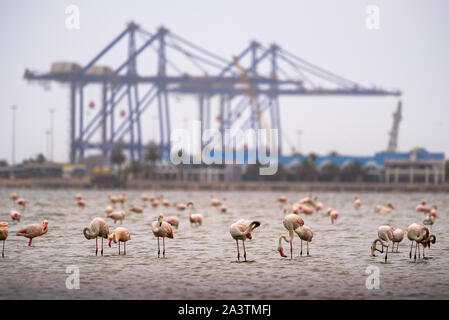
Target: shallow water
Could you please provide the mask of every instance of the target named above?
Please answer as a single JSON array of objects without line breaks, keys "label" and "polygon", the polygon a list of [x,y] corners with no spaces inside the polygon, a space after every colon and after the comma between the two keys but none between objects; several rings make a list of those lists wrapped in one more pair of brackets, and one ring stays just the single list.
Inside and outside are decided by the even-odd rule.
[{"label": "shallow water", "polygon": [[[216,193],[220,198],[226,196],[229,213],[220,213],[209,205],[209,192],[165,191],[164,195],[168,200],[186,203],[189,199],[195,202],[195,212],[203,214],[205,223],[199,228],[190,227],[188,219],[188,210],[178,213],[173,207],[153,209],[147,206],[142,214],[128,212],[122,226],[129,229],[132,239],[127,244],[127,256],[118,256],[116,244],[110,248],[105,244],[105,256],[95,256],[95,240],[86,240],[81,231],[97,216],[104,217],[108,193],[119,195],[121,191],[82,191],[87,206],[82,212],[76,207],[74,197],[78,190],[21,190],[17,192],[29,202],[19,224],[10,221],[9,214],[12,205],[8,198],[12,190],[2,189],[0,193],[0,221],[9,221],[9,236],[6,242],[5,258],[0,258],[0,299],[279,299],[449,299],[449,250],[448,239],[449,199],[446,194],[397,194],[365,193],[359,194],[363,204],[360,210],[353,209],[353,193],[323,193],[319,195],[325,207],[334,207],[341,213],[336,225],[332,225],[326,214],[301,215],[314,234],[309,257],[299,255],[300,242],[295,233],[293,259],[281,258],[276,249],[279,235],[288,235],[282,224],[283,216],[275,200],[279,194],[270,192],[234,192]],[[422,224],[424,214],[413,211],[422,198],[439,207],[438,216],[433,229],[438,241],[426,252],[430,259],[414,262],[408,258],[410,243],[406,238],[399,246],[399,253],[389,253],[388,263],[384,264],[383,254],[377,253],[377,257],[370,257],[370,245],[377,235],[377,226],[385,224],[406,230],[407,226],[414,222]],[[173,239],[166,239],[166,259],[157,259],[157,241],[151,230],[151,224],[161,211],[167,216],[174,215],[180,217],[180,226]],[[248,263],[237,262],[236,244],[229,234],[229,225],[241,218],[261,221],[261,226],[254,231],[252,240],[246,241]],[[27,239],[14,235],[19,228],[29,223],[41,223],[44,218],[50,221],[47,235],[33,239],[32,247],[27,247]],[[379,267],[380,289],[367,290],[365,270],[370,266]],[[67,266],[79,267],[80,289],[66,289]],[[380,214],[373,212],[374,205],[391,201],[397,208],[390,213]],[[126,191],[128,196],[127,209],[133,204],[140,204],[141,191]],[[296,201],[306,195],[287,193],[288,198]],[[114,225],[112,220],[107,219],[111,231],[120,224]],[[286,254],[289,254],[289,244],[283,243]]]}]

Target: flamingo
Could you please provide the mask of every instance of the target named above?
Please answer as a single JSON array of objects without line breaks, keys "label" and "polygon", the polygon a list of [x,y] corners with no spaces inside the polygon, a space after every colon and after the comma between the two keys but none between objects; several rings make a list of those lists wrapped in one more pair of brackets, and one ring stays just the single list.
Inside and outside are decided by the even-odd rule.
[{"label": "flamingo", "polygon": [[14,207],[16,203],[16,201],[18,198],[19,197],[17,193],[14,192],[10,194],[10,199],[13,203]]},{"label": "flamingo", "polygon": [[435,204],[430,212],[430,216],[431,215],[435,217],[437,216],[437,207]]},{"label": "flamingo", "polygon": [[260,222],[256,221],[250,222],[251,221],[241,219],[230,226],[230,233],[234,240],[236,240],[238,255],[238,261],[240,261],[240,255],[238,241],[241,240],[243,244],[244,254],[244,258],[246,262],[246,249],[244,244],[246,239],[252,239],[252,233],[254,229],[260,226]]},{"label": "flamingo", "polygon": [[289,214],[284,217],[283,222],[284,227],[286,228],[289,233],[289,238],[287,238],[283,235],[282,234],[279,238],[278,249],[277,249],[282,257],[288,257],[283,253],[282,242],[282,238],[285,241],[290,243],[291,253],[291,258],[292,260],[293,250],[292,244],[293,238],[293,231],[299,227],[304,225],[304,222],[300,216],[295,214]]},{"label": "flamingo", "polygon": [[[377,251],[383,253],[383,250],[385,246],[386,248],[385,259],[385,263],[387,262],[388,248],[390,244],[390,241],[393,241],[393,229],[389,226],[383,225],[378,228],[378,239],[374,240],[371,246],[371,255],[375,257],[375,251]],[[378,241],[379,242],[380,242],[382,246],[382,250],[377,249],[376,245]]]},{"label": "flamingo", "polygon": [[142,203],[143,201],[143,206],[146,206],[146,202],[149,200],[148,195],[144,194],[142,194],[141,197]]},{"label": "flamingo", "polygon": [[123,210],[124,206],[124,205],[127,199],[127,195],[124,193],[122,193],[117,199],[120,204],[121,204],[121,207]]},{"label": "flamingo", "polygon": [[113,196],[109,194],[108,197],[110,202],[113,206],[113,208],[116,208],[116,202],[118,201],[117,197]]},{"label": "flamingo", "polygon": [[173,231],[171,225],[167,222],[163,221],[163,214],[161,213],[160,212],[158,220],[153,222],[152,225],[152,229],[154,236],[156,236],[158,240],[158,259],[160,256],[160,245],[159,238],[162,237],[163,239],[163,257],[165,257],[165,237],[167,237],[171,239],[173,239]]},{"label": "flamingo", "polygon": [[220,211],[224,213],[227,212],[227,208],[226,204],[223,203],[221,207],[220,206]]},{"label": "flamingo", "polygon": [[154,199],[151,203],[153,208],[157,208],[158,207],[160,203],[158,199]]},{"label": "flamingo", "polygon": [[4,257],[5,243],[6,240],[8,236],[8,222],[0,222],[0,240],[3,241],[2,252],[2,257]]},{"label": "flamingo", "polygon": [[178,229],[179,223],[179,219],[177,217],[173,216],[169,217],[167,217],[166,221],[172,226],[173,226],[177,229]]},{"label": "flamingo", "polygon": [[314,213],[314,208],[311,207],[307,205],[302,205],[301,203],[298,207],[299,211],[302,213],[309,215]]},{"label": "flamingo", "polygon": [[20,222],[21,216],[21,214],[17,211],[10,211],[10,216],[13,221],[15,221]]},{"label": "flamingo", "polygon": [[320,202],[318,197],[315,197],[314,202],[315,200],[315,209],[318,214],[321,210],[325,209],[324,208],[324,205]]},{"label": "flamingo", "polygon": [[394,248],[394,244],[397,243],[397,251],[395,252],[400,252],[398,251],[399,245],[399,243],[403,240],[404,236],[404,231],[401,229],[397,228],[393,228],[393,236],[392,243],[393,241],[392,251],[393,253]]},{"label": "flamingo", "polygon": [[82,200],[83,198],[83,196],[79,193],[75,195],[75,200]]},{"label": "flamingo", "polygon": [[109,234],[109,229],[107,224],[105,220],[101,218],[97,217],[92,220],[90,226],[83,229],[83,233],[87,240],[94,239],[96,239],[96,256],[98,253],[98,237],[101,237],[102,242],[101,245],[101,254],[103,257],[103,239],[107,239]]},{"label": "flamingo", "polygon": [[118,243],[118,252],[120,256],[120,242],[123,242],[124,248],[124,255],[126,255],[126,242],[131,239],[130,233],[129,233],[128,229],[121,227],[117,227],[113,232],[113,233],[108,236],[109,243],[109,247],[111,247],[111,242],[114,241],[114,243]]},{"label": "flamingo", "polygon": [[375,212],[378,213],[389,213],[395,207],[389,202],[387,202],[386,206],[385,206],[378,204],[374,209]]},{"label": "flamingo", "polygon": [[34,238],[46,234],[48,230],[48,222],[47,220],[43,220],[42,225],[37,224],[33,224],[27,225],[16,233],[16,235],[21,236],[23,236],[29,239],[28,247],[29,246],[31,246],[32,240]]},{"label": "flamingo", "polygon": [[115,209],[111,206],[107,206],[105,210],[106,214],[109,214],[113,212],[114,210]]},{"label": "flamingo", "polygon": [[143,208],[142,207],[137,205],[133,205],[130,210],[131,211],[137,213],[141,213],[143,212]]},{"label": "flamingo", "polygon": [[339,215],[338,211],[334,210],[336,209],[329,208],[327,213],[330,215],[331,222],[333,225],[335,220],[336,221]]},{"label": "flamingo", "polygon": [[189,218],[191,225],[194,224],[197,226],[200,225],[202,225],[203,217],[201,214],[192,214],[192,212],[194,204],[192,201],[189,201],[186,206],[190,208],[189,214]]},{"label": "flamingo", "polygon": [[[430,233],[429,229],[418,224],[414,223],[407,228],[407,236],[410,241],[411,241],[411,245],[409,257],[411,260],[413,245],[413,243],[416,242],[414,258],[416,262],[416,250],[417,252],[417,249],[420,256],[419,245],[419,244],[423,244],[423,247],[425,247],[431,243],[435,243],[436,239],[434,235],[430,235]],[[424,257],[424,249],[423,251],[423,259]]]},{"label": "flamingo", "polygon": [[81,200],[77,200],[77,205],[82,211],[85,207],[85,203],[83,199],[79,199]]},{"label": "flamingo", "polygon": [[21,206],[22,211],[24,211],[26,206],[26,200],[24,198],[20,198],[16,200],[16,204],[20,206]]},{"label": "flamingo", "polygon": [[431,232],[435,219],[435,216],[429,213],[426,217],[426,219],[422,221],[424,225],[428,225]]},{"label": "flamingo", "polygon": [[114,225],[119,219],[121,224],[122,224],[124,219],[125,219],[125,215],[126,215],[124,211],[117,211],[115,212],[114,212],[107,214],[107,217],[113,219],[114,221]]},{"label": "flamingo", "polygon": [[280,203],[280,207],[282,208],[283,206],[287,201],[287,197],[284,195],[279,196],[276,200],[276,201]]},{"label": "flamingo", "polygon": [[168,200],[164,199],[162,201],[162,205],[166,207],[169,207],[170,206],[170,202]]},{"label": "flamingo", "polygon": [[357,195],[354,197],[354,205],[355,209],[359,209],[361,206],[361,202]]},{"label": "flamingo", "polygon": [[416,211],[426,213],[430,213],[430,212],[432,209],[432,207],[426,206],[422,204],[419,204],[415,209]]},{"label": "flamingo", "polygon": [[313,237],[313,233],[310,227],[306,226],[307,225],[303,225],[293,230],[295,231],[295,232],[301,240],[301,249],[300,254],[302,257],[303,249],[302,242],[305,241],[306,241],[307,245],[307,256],[309,256],[309,242],[311,242]]},{"label": "flamingo", "polygon": [[219,199],[217,198],[212,194],[211,195],[210,204],[215,207],[217,207],[221,205],[221,203]]},{"label": "flamingo", "polygon": [[179,211],[184,211],[186,209],[186,205],[181,203],[177,204],[176,205],[176,209]]},{"label": "flamingo", "polygon": [[155,196],[154,195],[150,195],[149,197],[148,195],[148,201],[153,202],[155,200]]}]

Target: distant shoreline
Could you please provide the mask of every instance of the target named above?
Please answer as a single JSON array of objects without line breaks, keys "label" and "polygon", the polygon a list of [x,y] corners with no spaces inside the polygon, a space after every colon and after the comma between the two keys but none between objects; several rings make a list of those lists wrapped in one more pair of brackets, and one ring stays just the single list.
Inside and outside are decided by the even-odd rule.
[{"label": "distant shoreline", "polygon": [[449,193],[449,183],[439,184],[380,183],[360,182],[297,182],[275,181],[238,181],[216,182],[174,181],[156,180],[143,180],[129,179],[125,182],[117,185],[104,185],[92,183],[89,178],[70,179],[54,178],[50,179],[46,178],[41,178],[37,179],[18,179],[14,180],[4,179],[0,179],[0,188],[5,189],[105,189],[152,190],[177,190],[206,191],[210,190],[221,191],[266,191],[289,192],[428,192]]}]

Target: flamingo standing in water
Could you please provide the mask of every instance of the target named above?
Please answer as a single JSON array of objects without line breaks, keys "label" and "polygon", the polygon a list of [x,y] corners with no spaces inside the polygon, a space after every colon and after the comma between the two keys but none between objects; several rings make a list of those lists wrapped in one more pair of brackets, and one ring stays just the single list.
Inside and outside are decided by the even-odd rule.
[{"label": "flamingo standing in water", "polygon": [[101,218],[98,217],[93,219],[89,227],[84,228],[83,231],[84,236],[89,240],[92,239],[96,239],[96,256],[98,253],[98,237],[101,237],[101,255],[103,255],[103,239],[107,239],[109,234],[109,229],[107,224],[105,220]]},{"label": "flamingo standing in water", "polygon": [[435,221],[435,215],[433,215],[429,213],[426,217],[427,218],[423,220],[423,224],[429,226],[430,232],[432,229],[432,227]]},{"label": "flamingo standing in water", "polygon": [[114,224],[119,220],[122,225],[123,221],[124,220],[126,215],[124,211],[116,211],[118,212],[114,212],[107,214],[107,217],[110,218],[114,220]]},{"label": "flamingo standing in water", "polygon": [[[393,241],[393,229],[389,226],[387,226],[383,225],[378,228],[378,239],[374,240],[371,246],[371,255],[375,257],[375,251],[377,251],[383,253],[383,250],[385,246],[386,248],[385,259],[385,263],[387,262],[388,248],[390,244],[390,241]],[[382,250],[377,249],[376,244],[378,243],[376,242],[380,242],[382,246]]]},{"label": "flamingo standing in water", "polygon": [[81,200],[83,199],[83,196],[79,193],[75,195],[75,200],[78,200],[76,201]]},{"label": "flamingo standing in water", "polygon": [[221,203],[219,199],[217,198],[212,194],[211,195],[210,204],[215,207],[217,207],[221,205]]},{"label": "flamingo standing in water", "polygon": [[33,224],[27,225],[16,233],[16,235],[21,236],[23,236],[29,239],[28,247],[29,246],[31,246],[32,240],[34,238],[46,234],[48,230],[48,221],[44,220],[41,225],[37,224]]},{"label": "flamingo standing in water", "polygon": [[85,203],[83,199],[79,199],[81,200],[77,200],[77,205],[82,211],[85,207]]},{"label": "flamingo standing in water", "polygon": [[[418,224],[414,223],[407,228],[407,236],[408,238],[411,242],[411,246],[410,250],[409,257],[411,260],[413,245],[413,243],[416,242],[414,258],[416,262],[416,253],[418,250],[418,254],[420,258],[420,255],[419,244],[422,244],[425,249],[428,244],[430,248],[430,243],[435,243],[436,239],[435,235],[430,235],[430,233],[429,229]],[[423,250],[423,258],[425,257],[424,254],[424,249]]]},{"label": "flamingo standing in water", "polygon": [[114,210],[115,209],[111,206],[107,206],[105,210],[106,214],[109,214],[113,212]]},{"label": "flamingo standing in water", "polygon": [[160,203],[158,199],[155,199],[152,201],[151,202],[153,208],[157,208],[158,207]]},{"label": "flamingo standing in water", "polygon": [[306,241],[307,245],[307,256],[309,256],[309,242],[311,242],[313,237],[313,233],[310,227],[306,226],[307,225],[304,225],[300,226],[294,230],[295,232],[301,240],[301,249],[300,254],[302,257],[303,249],[302,242],[305,241]]},{"label": "flamingo standing in water", "polygon": [[122,193],[118,198],[117,200],[121,205],[122,210],[124,207],[124,205],[127,199],[127,197],[126,193]]},{"label": "flamingo standing in water", "polygon": [[109,194],[108,197],[108,198],[110,202],[113,206],[114,210],[116,207],[116,202],[118,201],[117,197],[113,196]]},{"label": "flamingo standing in water", "polygon": [[141,197],[142,203],[143,201],[143,206],[146,207],[146,202],[149,201],[148,195],[144,194],[142,194]]},{"label": "flamingo standing in water", "polygon": [[6,240],[8,236],[8,223],[6,222],[0,222],[0,241],[3,241],[2,252],[2,257],[4,257],[5,243]]},{"label": "flamingo standing in water", "polygon": [[19,197],[17,193],[14,192],[10,194],[10,199],[13,203],[14,208],[16,204],[16,201],[18,198]]},{"label": "flamingo standing in water", "polygon": [[170,206],[170,202],[166,199],[162,199],[162,205],[166,207],[169,207]]},{"label": "flamingo standing in water", "polygon": [[355,209],[359,209],[361,206],[361,201],[358,197],[357,194],[354,198],[354,205]]},{"label": "flamingo standing in water", "polygon": [[114,243],[118,243],[118,253],[120,256],[120,242],[123,242],[124,248],[124,255],[126,255],[126,242],[131,239],[130,233],[127,229],[122,227],[117,227],[113,232],[113,233],[108,236],[109,243],[109,247],[111,247],[111,242],[114,241]]},{"label": "flamingo standing in water", "polygon": [[203,217],[201,214],[192,214],[193,206],[194,205],[192,201],[189,201],[186,206],[190,208],[189,214],[189,218],[191,225],[193,224],[197,226],[200,225],[202,225]]},{"label": "flamingo standing in water", "polygon": [[293,240],[293,231],[299,227],[304,225],[304,222],[300,216],[295,214],[289,214],[284,217],[283,222],[284,227],[286,228],[289,233],[289,238],[287,238],[283,235],[282,234],[279,238],[278,249],[277,249],[282,257],[288,257],[284,254],[282,246],[282,239],[287,242],[290,243],[291,254],[291,258],[292,260],[293,252],[292,242]]},{"label": "flamingo standing in water", "polygon": [[334,210],[336,209],[330,208],[327,211],[328,215],[329,214],[331,221],[332,225],[333,224],[335,223],[333,222],[337,220],[339,215],[338,211]]},{"label": "flamingo standing in water", "polygon": [[159,238],[162,237],[163,241],[163,257],[165,257],[165,237],[167,237],[171,239],[173,239],[173,231],[171,225],[167,222],[163,221],[163,214],[161,213],[160,212],[158,220],[153,222],[152,225],[152,230],[153,234],[157,237],[158,241],[158,259],[160,256],[160,243]]},{"label": "flamingo standing in water", "polygon": [[394,244],[397,243],[397,247],[396,252],[400,252],[398,251],[399,245],[399,243],[403,240],[404,236],[404,231],[401,229],[397,228],[393,228],[393,238],[392,240],[393,244],[392,248],[392,252],[394,252]]},{"label": "flamingo standing in water", "polygon": [[181,203],[175,205],[177,210],[180,211],[184,211],[186,209],[186,205]]},{"label": "flamingo standing in water", "polygon": [[308,215],[313,214],[315,210],[311,207],[307,205],[300,204],[298,207],[298,208],[300,212],[305,214]]},{"label": "flamingo standing in water", "polygon": [[284,195],[279,196],[276,200],[276,201],[280,203],[280,207],[282,208],[286,203],[287,201],[287,197]]},{"label": "flamingo standing in water", "polygon": [[246,239],[252,239],[252,231],[256,228],[260,226],[260,222],[256,221],[250,222],[251,221],[241,219],[235,223],[230,226],[230,233],[234,240],[236,240],[238,255],[238,261],[240,261],[240,255],[238,241],[241,240],[243,244],[244,254],[244,258],[246,262],[246,249],[244,244]]},{"label": "flamingo standing in water", "polygon": [[26,204],[26,200],[24,198],[20,198],[16,200],[16,204],[20,206],[23,212],[25,210]]},{"label": "flamingo standing in water", "polygon": [[143,212],[143,208],[142,207],[137,205],[133,205],[130,210],[132,212],[138,213],[142,213]]},{"label": "flamingo standing in water", "polygon": [[13,221],[15,221],[20,222],[21,216],[21,214],[17,211],[10,211],[10,216]]},{"label": "flamingo standing in water", "polygon": [[179,219],[177,217],[173,216],[169,217],[167,217],[166,221],[172,226],[173,226],[177,229],[178,229],[179,223]]}]

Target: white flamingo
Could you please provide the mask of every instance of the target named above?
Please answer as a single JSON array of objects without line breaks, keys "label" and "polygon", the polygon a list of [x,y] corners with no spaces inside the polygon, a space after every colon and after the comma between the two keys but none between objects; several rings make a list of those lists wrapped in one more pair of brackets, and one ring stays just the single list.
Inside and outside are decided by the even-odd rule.
[{"label": "white flamingo", "polygon": [[121,227],[119,227],[115,229],[113,233],[108,236],[109,243],[109,247],[111,247],[111,242],[114,241],[114,243],[118,243],[118,253],[120,256],[120,242],[123,242],[124,248],[124,255],[126,255],[126,242],[131,239],[130,233],[129,233],[128,229]]},{"label": "white flamingo", "polygon": [[[418,249],[418,254],[420,257],[419,244],[423,244],[423,248],[424,247],[428,245],[430,246],[430,243],[435,243],[436,239],[435,235],[430,235],[430,233],[429,229],[420,225],[416,223],[412,223],[407,229],[407,236],[410,241],[411,241],[411,246],[410,250],[409,257],[411,260],[413,245],[413,243],[416,242],[414,258],[416,262],[416,253]],[[423,250],[423,259],[424,257],[424,248]]]},{"label": "white flamingo", "polygon": [[252,239],[252,231],[256,228],[260,226],[260,222],[256,221],[249,222],[251,221],[241,219],[230,226],[230,233],[234,240],[236,240],[237,249],[238,253],[238,261],[240,261],[240,255],[238,241],[241,240],[243,244],[244,254],[244,258],[246,262],[246,249],[244,244],[246,239]]},{"label": "white flamingo", "polygon": [[301,226],[300,226],[294,230],[301,240],[301,249],[300,254],[302,257],[303,249],[302,242],[305,241],[306,241],[307,245],[307,256],[309,256],[309,242],[311,242],[313,237],[313,233],[310,227],[305,225]]},{"label": "white flamingo", "polygon": [[103,255],[103,239],[107,239],[109,234],[109,229],[107,223],[104,219],[98,217],[93,219],[89,227],[84,228],[83,233],[86,238],[86,239],[90,240],[91,239],[96,239],[96,256],[98,253],[98,237],[101,237],[101,255]]},{"label": "white flamingo", "polygon": [[396,252],[400,252],[398,251],[399,245],[399,243],[403,240],[404,236],[404,231],[401,229],[397,228],[393,228],[393,237],[392,241],[393,243],[392,250],[393,253],[394,249],[394,244],[397,243],[397,248]]},{"label": "white flamingo", "polygon": [[161,213],[160,212],[158,220],[153,222],[152,225],[152,230],[153,234],[157,237],[158,241],[158,259],[160,256],[160,243],[159,238],[162,237],[163,241],[163,257],[165,257],[165,237],[169,237],[167,238],[173,239],[173,231],[171,225],[167,222],[163,221],[163,214]]},{"label": "white flamingo", "polygon": [[[371,246],[371,255],[375,257],[375,251],[379,251],[377,252],[383,253],[384,247],[386,247],[385,259],[385,263],[387,262],[388,250],[390,243],[393,239],[393,229],[389,226],[383,225],[378,228],[378,239],[374,240]],[[376,245],[378,241],[379,242],[380,242],[382,246],[382,250],[377,249]]]},{"label": "white flamingo", "polygon": [[283,250],[282,245],[282,239],[287,242],[290,243],[291,254],[291,258],[292,260],[293,252],[292,242],[293,240],[293,231],[299,227],[304,225],[304,222],[300,216],[296,214],[289,214],[284,217],[283,222],[284,227],[286,228],[289,233],[289,238],[287,238],[283,235],[282,234],[279,238],[278,247],[278,249],[277,249],[282,257],[288,257],[284,254]]}]

